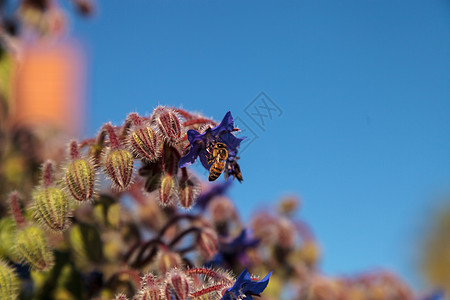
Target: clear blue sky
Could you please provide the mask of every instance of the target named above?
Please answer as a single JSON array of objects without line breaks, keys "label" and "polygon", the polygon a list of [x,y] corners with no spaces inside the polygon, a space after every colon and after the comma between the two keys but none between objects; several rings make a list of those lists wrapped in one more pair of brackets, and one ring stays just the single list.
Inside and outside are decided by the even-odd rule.
[{"label": "clear blue sky", "polygon": [[[279,196],[290,193],[300,194],[304,204],[301,214],[312,226],[324,250],[322,269],[329,274],[352,273],[379,266],[393,269],[416,285],[414,250],[418,244],[422,228],[436,203],[436,196],[450,189],[450,1],[438,0],[299,0],[291,1],[245,0],[190,0],[186,1],[138,0],[128,1],[108,0],[99,2],[98,15],[89,21],[73,19],[72,33],[84,43],[88,58],[88,120],[85,131],[91,135],[106,121],[121,122],[129,111],[148,113],[158,104],[173,105],[199,111],[218,120],[229,110],[250,126],[258,138],[244,152],[240,161],[245,182],[234,186],[231,194],[246,218],[253,209],[275,201]],[[282,109],[282,114],[266,122],[263,132],[245,113],[244,109],[262,90]]]}]

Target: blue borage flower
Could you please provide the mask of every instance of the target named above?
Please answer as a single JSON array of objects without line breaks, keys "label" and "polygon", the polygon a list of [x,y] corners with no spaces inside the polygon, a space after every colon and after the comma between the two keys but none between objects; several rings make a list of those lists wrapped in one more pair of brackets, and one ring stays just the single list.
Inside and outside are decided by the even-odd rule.
[{"label": "blue borage flower", "polygon": [[239,276],[236,281],[234,285],[225,292],[221,300],[239,300],[243,299],[248,300],[253,300],[253,296],[259,296],[264,290],[267,286],[272,272],[268,274],[260,281],[252,281],[251,277],[246,268]]},{"label": "blue borage flower", "polygon": [[187,136],[190,144],[190,148],[188,153],[180,159],[179,166],[181,168],[186,167],[194,163],[199,156],[202,164],[205,169],[209,170],[211,166],[207,158],[209,155],[206,149],[213,144],[219,142],[226,144],[228,153],[227,163],[229,167],[226,168],[227,175],[235,175],[239,170],[234,168],[238,168],[236,161],[236,157],[239,145],[244,138],[237,138],[232,133],[234,130],[234,121],[230,111],[228,111],[219,125],[213,128],[209,128],[203,133],[199,133],[198,131],[191,129],[187,131]]}]

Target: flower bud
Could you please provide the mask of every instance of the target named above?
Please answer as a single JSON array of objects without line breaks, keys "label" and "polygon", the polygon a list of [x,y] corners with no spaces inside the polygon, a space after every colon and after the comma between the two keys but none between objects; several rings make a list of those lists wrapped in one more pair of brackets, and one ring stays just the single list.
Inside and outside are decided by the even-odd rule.
[{"label": "flower bud", "polygon": [[161,300],[161,290],[159,285],[157,284],[155,276],[153,274],[149,273],[149,274],[144,275],[141,282],[142,282],[142,288],[138,294],[137,299],[140,300]]},{"label": "flower bud", "polygon": [[166,299],[172,299],[171,295],[175,296],[175,299],[184,300],[188,299],[190,288],[190,282],[187,276],[181,271],[177,269],[172,269],[167,276],[167,279],[165,289],[165,293]]},{"label": "flower bud", "polygon": [[204,258],[208,260],[213,258],[213,256],[217,253],[218,249],[218,239],[217,235],[215,231],[209,228],[206,228],[201,231],[198,237],[197,244],[199,250],[201,254]]},{"label": "flower bud", "polygon": [[161,298],[161,290],[157,287],[154,287],[150,288],[146,288],[141,290],[138,295],[137,299],[140,300],[160,300]]},{"label": "flower bud", "polygon": [[119,293],[121,294],[117,294],[115,297],[115,300],[128,300],[127,296],[125,294]]},{"label": "flower bud", "polygon": [[19,260],[15,251],[14,250],[15,241],[16,237],[16,223],[13,218],[9,217],[5,217],[0,219],[0,257],[7,257],[12,261],[17,263]]},{"label": "flower bud", "polygon": [[192,207],[200,192],[200,189],[198,184],[196,185],[195,181],[191,179],[187,178],[185,179],[181,179],[179,186],[178,193],[180,205],[185,208],[188,208]]},{"label": "flower bud", "polygon": [[20,282],[14,270],[4,261],[0,260],[0,299],[18,299],[18,293]]},{"label": "flower bud", "polygon": [[159,195],[160,203],[164,206],[169,205],[174,202],[173,201],[176,195],[176,182],[175,178],[171,175],[169,174],[165,174],[162,178],[159,191]]},{"label": "flower bud", "polygon": [[182,133],[180,122],[178,115],[171,109],[163,108],[159,107],[155,109],[155,122],[157,126],[159,135],[170,144],[176,143],[180,140]]},{"label": "flower bud", "polygon": [[12,216],[13,216],[16,223],[18,227],[24,226],[26,222],[24,216],[23,205],[20,198],[19,194],[16,190],[9,195],[9,199],[11,211]]},{"label": "flower bud", "polygon": [[130,185],[133,171],[133,158],[130,152],[126,150],[120,149],[113,149],[107,154],[105,163],[106,169],[106,173],[108,174],[114,185],[114,187],[120,190],[125,190]]},{"label": "flower bud", "polygon": [[178,253],[168,250],[161,250],[158,254],[156,259],[157,267],[161,274],[164,274],[173,268],[181,266],[182,262],[182,258],[181,257]]},{"label": "flower bud", "polygon": [[57,187],[52,186],[46,188],[44,187],[37,190],[34,195],[35,209],[35,217],[38,221],[43,223],[49,228],[56,231],[62,231],[66,229],[68,221],[67,217],[68,211],[68,202],[67,197],[64,191]]},{"label": "flower bud", "polygon": [[93,195],[94,185],[94,176],[95,174],[93,165],[89,161],[85,159],[77,159],[72,161],[71,161],[66,171],[65,178],[65,182],[71,194],[76,200],[81,201],[85,201],[91,199]]},{"label": "flower bud", "polygon": [[159,140],[152,127],[139,127],[130,133],[129,142],[130,146],[133,152],[139,158],[145,161],[155,161],[160,155],[159,144]]},{"label": "flower bud", "polygon": [[50,269],[53,265],[54,260],[54,256],[47,243],[43,230],[38,227],[34,226],[30,226],[18,232],[16,238],[16,250],[19,257],[22,261],[28,264],[33,268],[42,271]]}]

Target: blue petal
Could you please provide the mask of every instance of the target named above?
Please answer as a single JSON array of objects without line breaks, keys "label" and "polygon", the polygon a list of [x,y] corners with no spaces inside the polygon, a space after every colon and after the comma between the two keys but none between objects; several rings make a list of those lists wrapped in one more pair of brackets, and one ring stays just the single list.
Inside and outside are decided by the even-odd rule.
[{"label": "blue petal", "polygon": [[245,292],[243,293],[250,292],[255,295],[258,295],[262,293],[267,286],[269,282],[270,277],[272,273],[273,272],[269,272],[261,281],[256,282],[252,282],[244,287],[243,291]]},{"label": "blue petal", "polygon": [[187,136],[190,143],[190,149],[187,155],[183,156],[180,160],[179,165],[180,168],[186,167],[194,163],[196,160],[201,151],[205,144],[204,139],[205,137],[201,134],[194,130],[190,129],[187,133]]},{"label": "blue petal", "polygon": [[244,269],[244,270],[239,276],[236,281],[235,285],[241,285],[246,282],[251,281],[251,277],[247,269]]},{"label": "blue petal", "polygon": [[224,132],[226,133],[221,134],[220,138],[224,144],[225,143],[227,145],[229,152],[230,150],[234,150],[236,151],[240,144],[242,140],[246,139],[244,138],[239,138],[235,137],[232,133],[228,132]]},{"label": "blue petal", "polygon": [[202,134],[201,134],[195,130],[191,129],[187,131],[187,136],[189,141],[191,145],[197,140],[202,138]]},{"label": "blue petal", "polygon": [[221,299],[222,300],[234,300],[241,296],[245,295],[247,297],[244,299],[253,299],[252,295],[258,295],[262,293],[267,286],[272,272],[268,274],[260,281],[256,282],[252,281],[249,273],[246,268],[239,276],[236,281],[234,285],[230,288],[227,291]]},{"label": "blue petal", "polygon": [[211,130],[215,136],[216,136],[222,132],[222,131],[226,131],[230,132],[233,131],[234,127],[234,121],[230,111],[228,111],[224,117],[219,125],[215,127]]},{"label": "blue petal", "polygon": [[200,153],[198,155],[200,156],[200,160],[202,164],[205,169],[209,170],[211,166],[211,164],[209,164],[207,158],[207,154],[206,150],[202,149],[201,149]]},{"label": "blue petal", "polygon": [[195,162],[201,150],[201,149],[200,145],[193,145],[195,146],[191,146],[189,151],[188,154],[187,154],[180,159],[179,164],[179,168],[187,167]]}]

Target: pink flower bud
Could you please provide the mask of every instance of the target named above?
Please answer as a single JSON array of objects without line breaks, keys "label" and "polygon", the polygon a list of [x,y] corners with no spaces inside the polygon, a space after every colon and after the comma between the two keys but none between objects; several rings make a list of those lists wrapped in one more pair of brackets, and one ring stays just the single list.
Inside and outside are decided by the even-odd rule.
[{"label": "pink flower bud", "polygon": [[177,114],[173,110],[168,108],[159,107],[155,109],[154,115],[155,113],[154,119],[159,133],[161,137],[169,143],[173,144],[177,143],[180,139],[182,135],[182,130],[179,118]]},{"label": "pink flower bud", "polygon": [[194,203],[200,192],[200,188],[198,184],[196,184],[195,180],[193,180],[189,178],[185,178],[180,181],[178,193],[180,205],[185,208],[191,208]]},{"label": "pink flower bud", "polygon": [[121,294],[117,294],[115,297],[115,300],[128,300],[127,296],[125,294],[119,293]]},{"label": "pink flower bud", "polygon": [[147,273],[149,274],[146,274],[142,277],[141,282],[142,285],[145,289],[145,287],[149,287],[157,285],[157,279],[155,275],[151,273]]},{"label": "pink flower bud", "polygon": [[141,290],[138,295],[137,299],[142,300],[161,300],[161,290],[157,287],[152,287],[150,288],[146,288]]},{"label": "pink flower bud", "polygon": [[161,289],[159,285],[156,280],[156,277],[152,274],[150,273],[143,276],[141,281],[142,283],[142,288],[139,292],[137,296],[137,299],[142,300],[161,300]]},{"label": "pink flower bud", "polygon": [[212,258],[217,253],[218,249],[218,239],[217,235],[215,231],[209,228],[207,228],[202,230],[198,237],[197,244],[199,250],[201,254],[204,258],[208,260]]},{"label": "pink flower bud", "polygon": [[67,168],[65,176],[65,182],[71,194],[76,200],[81,201],[85,201],[91,199],[93,195],[94,187],[94,168],[91,162],[85,159],[78,159],[71,161]]},{"label": "pink flower bud", "polygon": [[126,150],[122,149],[113,149],[106,155],[105,166],[105,171],[112,181],[115,187],[120,190],[125,190],[130,185],[133,171],[133,158],[130,152]]},{"label": "pink flower bud", "polygon": [[172,299],[171,295],[175,296],[175,299],[184,300],[188,299],[190,288],[190,282],[187,276],[181,271],[177,269],[172,269],[167,276],[167,279],[165,289],[165,295],[167,299]]},{"label": "pink flower bud", "polygon": [[176,196],[176,186],[177,184],[175,179],[172,175],[168,174],[166,174],[162,176],[162,178],[161,183],[159,191],[159,195],[160,203],[164,206],[169,205],[174,202],[173,201]]},{"label": "pink flower bud", "polygon": [[160,155],[159,144],[159,140],[153,128],[149,127],[136,127],[131,133],[129,137],[129,143],[132,150],[135,155],[139,158],[145,161],[151,162],[156,160]]}]

